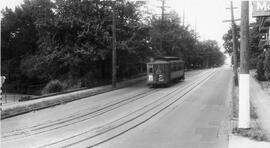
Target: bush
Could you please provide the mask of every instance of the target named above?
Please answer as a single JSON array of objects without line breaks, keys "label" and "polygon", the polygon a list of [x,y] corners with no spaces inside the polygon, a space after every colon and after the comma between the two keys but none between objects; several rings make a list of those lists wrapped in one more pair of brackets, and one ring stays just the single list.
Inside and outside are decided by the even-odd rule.
[{"label": "bush", "polygon": [[265,60],[265,76],[268,81],[270,81],[270,51],[269,49],[266,53]]},{"label": "bush", "polygon": [[93,72],[89,72],[85,75],[83,76],[85,77],[83,77],[81,86],[84,87],[90,87],[88,88],[96,86],[98,83],[98,81],[95,74]]},{"label": "bush", "polygon": [[66,79],[62,81],[63,87],[64,85],[64,90],[76,89],[81,87],[82,86],[81,81],[80,79],[72,78],[70,79]]},{"label": "bush", "polygon": [[53,80],[51,81],[46,85],[42,91],[42,94],[47,94],[52,93],[59,92],[63,91],[64,85],[58,80]]},{"label": "bush", "polygon": [[256,78],[260,81],[264,81],[265,79],[265,75],[264,64],[263,60],[264,62],[264,58],[260,58],[262,59],[259,59],[256,67],[258,69],[256,71],[257,75],[256,73]]},{"label": "bush", "polygon": [[28,101],[32,99],[32,97],[30,96],[22,96],[19,100],[19,102],[24,101]]},{"label": "bush", "polygon": [[260,59],[256,56],[254,57],[250,57],[249,62],[249,69],[256,69],[259,61]]},{"label": "bush", "polygon": [[261,141],[270,141],[270,139],[268,138],[266,133],[259,127],[254,127],[249,129],[245,129],[233,128],[233,129],[232,133],[235,134],[240,135],[246,137],[248,137],[254,140]]}]

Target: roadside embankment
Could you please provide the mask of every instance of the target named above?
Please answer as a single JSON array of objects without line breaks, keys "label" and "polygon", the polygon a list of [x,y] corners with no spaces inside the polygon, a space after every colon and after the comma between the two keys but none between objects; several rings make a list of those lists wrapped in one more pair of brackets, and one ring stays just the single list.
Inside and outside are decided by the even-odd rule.
[{"label": "roadside embankment", "polygon": [[251,93],[251,101],[256,109],[256,111],[258,115],[259,120],[258,121],[259,123],[266,132],[270,142],[270,95],[267,94],[262,88],[259,83],[255,78],[251,77],[250,81],[251,87],[250,89]]},{"label": "roadside embankment", "polygon": [[[102,86],[89,89],[85,89],[69,90],[69,91],[45,95],[46,96],[40,96],[32,98],[33,100],[26,101],[8,104],[3,104],[1,107],[1,119],[3,119],[11,117],[29,112],[46,108],[51,107],[62,104],[81,99],[95,95],[99,94],[104,93],[128,86],[139,82],[146,81],[146,77],[145,74],[140,75],[142,76],[128,80],[117,83],[117,87],[112,89],[111,85]],[[189,77],[191,77],[200,73],[205,70],[191,70],[187,72]]]},{"label": "roadside embankment", "polygon": [[79,90],[75,91],[58,93],[44,96],[40,96],[34,100],[27,101],[21,102],[14,104],[10,104],[2,105],[1,108],[1,119],[3,119],[11,117],[29,112],[46,108],[62,104],[81,99],[95,95],[111,91],[131,85],[146,80],[146,76],[142,76],[140,77],[118,83],[116,88],[112,88],[111,85],[109,85],[88,89]]},{"label": "roadside embankment", "polygon": [[259,83],[255,78],[251,76],[250,79],[250,114],[251,120],[249,129],[241,129],[237,128],[238,116],[238,100],[239,88],[235,86],[233,86],[232,95],[232,112],[231,121],[232,129],[232,133],[229,138],[229,148],[237,148],[241,147],[250,148],[266,148],[270,147],[270,96],[264,91],[263,90]]}]

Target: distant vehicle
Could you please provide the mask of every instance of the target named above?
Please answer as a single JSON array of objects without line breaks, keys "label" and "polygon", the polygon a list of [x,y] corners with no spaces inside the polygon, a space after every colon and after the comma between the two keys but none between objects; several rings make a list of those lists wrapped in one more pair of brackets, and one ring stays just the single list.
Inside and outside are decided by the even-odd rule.
[{"label": "distant vehicle", "polygon": [[174,81],[185,80],[184,61],[182,60],[178,57],[158,57],[160,58],[156,58],[151,62],[147,63],[147,84],[151,86],[152,87],[159,85],[161,85],[165,86]]}]

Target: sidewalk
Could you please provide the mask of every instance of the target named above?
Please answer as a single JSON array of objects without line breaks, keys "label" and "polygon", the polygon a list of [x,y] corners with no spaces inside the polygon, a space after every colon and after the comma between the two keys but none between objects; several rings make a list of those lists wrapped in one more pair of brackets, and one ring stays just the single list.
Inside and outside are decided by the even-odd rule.
[{"label": "sidewalk", "polygon": [[[269,138],[270,136],[270,97],[262,88],[258,82],[255,78],[251,76],[250,79],[250,100],[253,104],[256,109],[256,112],[258,116],[258,122],[268,135]],[[229,136],[229,148],[270,148],[270,142],[258,141],[252,140],[246,137],[238,136],[231,134]]]}]

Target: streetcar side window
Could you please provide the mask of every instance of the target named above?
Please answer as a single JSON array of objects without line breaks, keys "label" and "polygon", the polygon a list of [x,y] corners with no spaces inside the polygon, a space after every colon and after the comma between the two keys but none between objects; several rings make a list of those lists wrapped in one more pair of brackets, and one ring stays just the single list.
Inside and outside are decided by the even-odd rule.
[{"label": "streetcar side window", "polygon": [[172,62],[171,67],[172,72],[176,71],[176,66],[174,62],[173,64]]}]

